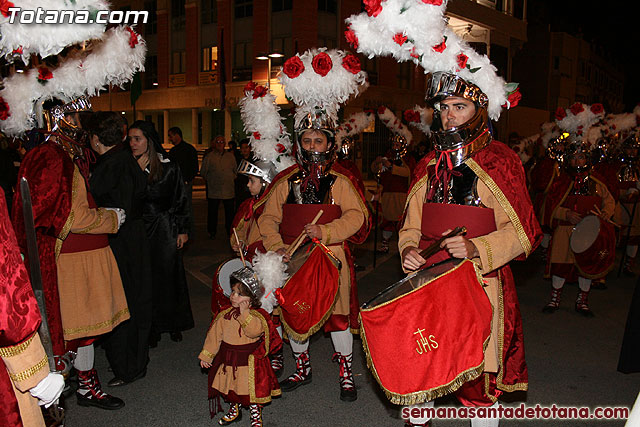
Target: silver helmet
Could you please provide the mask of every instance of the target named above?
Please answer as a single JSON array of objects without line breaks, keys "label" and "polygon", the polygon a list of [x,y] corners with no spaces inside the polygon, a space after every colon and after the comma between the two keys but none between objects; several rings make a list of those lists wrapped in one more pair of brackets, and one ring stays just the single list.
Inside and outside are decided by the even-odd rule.
[{"label": "silver helmet", "polygon": [[[308,120],[305,120],[304,126],[296,130],[296,142],[295,153],[297,162],[305,174],[314,175],[320,178],[327,175],[336,158],[336,150],[335,133],[334,128],[329,127],[321,120],[313,120],[310,114]],[[305,133],[310,131],[321,132],[327,138],[327,149],[323,152],[307,150],[302,147],[302,139]]]},{"label": "silver helmet", "polygon": [[250,162],[243,159],[240,163],[237,169],[237,172],[244,175],[257,177],[264,181],[266,184],[270,184],[277,173],[276,169],[274,164],[270,162],[262,160],[253,160]]},{"label": "silver helmet", "polygon": [[459,165],[465,160],[488,145],[492,139],[488,126],[489,122],[487,109],[488,105],[488,97],[475,85],[454,74],[445,72],[435,72],[427,75],[427,83],[426,100],[434,109],[434,118],[440,118],[440,102],[449,97],[460,97],[473,102],[476,107],[476,111],[473,117],[462,125],[445,130],[432,130],[435,150],[449,153],[454,167]]},{"label": "silver helmet", "polygon": [[[586,141],[582,135],[577,135],[572,133],[565,137],[565,152],[563,156],[563,165],[565,169],[568,172],[573,175],[587,173],[592,167],[591,150],[592,148],[590,144]],[[578,157],[583,157],[586,159],[584,165],[572,165],[572,160]]]},{"label": "silver helmet", "polygon": [[247,287],[247,288],[255,298],[259,300],[263,296],[264,292],[264,287],[259,283],[258,276],[254,270],[250,267],[246,266],[242,268],[232,273],[231,272],[231,277],[237,280]]}]

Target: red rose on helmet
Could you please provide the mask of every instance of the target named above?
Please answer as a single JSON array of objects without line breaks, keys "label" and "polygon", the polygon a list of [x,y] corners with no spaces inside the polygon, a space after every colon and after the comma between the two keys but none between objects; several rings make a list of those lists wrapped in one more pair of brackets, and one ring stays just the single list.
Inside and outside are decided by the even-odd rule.
[{"label": "red rose on helmet", "polygon": [[285,148],[283,144],[279,143],[276,145],[276,149],[278,153],[284,153],[286,149]]},{"label": "red rose on helmet", "polygon": [[1,97],[0,98],[0,120],[6,120],[7,118],[11,116],[10,109],[10,108],[7,102]]},{"label": "red rose on helmet", "polygon": [[504,104],[503,107],[512,108],[516,107],[523,96],[521,94],[518,87],[515,91],[509,94],[507,100],[509,102]]},{"label": "red rose on helmet", "polygon": [[252,137],[253,135],[254,139],[259,140],[261,139],[261,135],[260,133],[256,131],[257,132],[253,132]]},{"label": "red rose on helmet", "polygon": [[345,31],[345,38],[351,47],[355,50],[357,50],[359,43],[358,39],[354,32],[354,31],[349,28]]},{"label": "red rose on helmet", "polygon": [[407,40],[408,38],[402,33],[398,33],[393,36],[393,41],[400,45],[404,44]]},{"label": "red rose on helmet", "polygon": [[354,74],[360,73],[361,69],[361,64],[359,60],[355,55],[351,54],[350,54],[346,56],[345,56],[342,61],[342,66],[348,71]]},{"label": "red rose on helmet", "polygon": [[0,11],[5,17],[9,17],[10,15],[8,9],[11,8],[15,7],[15,6],[12,2],[4,0],[0,0]]},{"label": "red rose on helmet", "polygon": [[437,6],[441,6],[443,1],[441,0],[422,0],[423,2],[423,3],[432,5]]},{"label": "red rose on helmet", "polygon": [[45,82],[53,77],[53,76],[50,70],[46,67],[41,67],[40,69],[39,67],[39,72],[37,80],[41,83],[47,83]]},{"label": "red rose on helmet", "polygon": [[584,108],[582,104],[577,102],[570,107],[570,112],[571,110],[572,114],[576,115],[584,111]]},{"label": "red rose on helmet", "polygon": [[323,77],[327,75],[333,66],[332,60],[328,54],[324,52],[321,52],[314,56],[312,62],[312,66],[315,72]]},{"label": "red rose on helmet", "polygon": [[257,86],[253,94],[253,99],[255,99],[263,97],[267,94],[268,91],[266,87],[264,86]]},{"label": "red rose on helmet", "polygon": [[405,121],[412,123],[419,123],[420,121],[420,114],[418,111],[412,110],[405,110],[403,114]]},{"label": "red rose on helmet", "polygon": [[257,85],[255,82],[251,81],[250,81],[245,85],[244,90],[245,94],[247,92],[253,91],[256,89]]},{"label": "red rose on helmet", "polygon": [[304,65],[301,59],[297,56],[293,56],[286,61],[283,66],[283,72],[290,78],[295,78],[299,76],[305,69]]},{"label": "red rose on helmet", "polygon": [[559,106],[555,113],[555,117],[557,121],[560,121],[564,119],[567,115],[565,109]]},{"label": "red rose on helmet", "polygon": [[446,48],[446,44],[444,38],[443,41],[439,44],[435,46],[432,47],[435,52],[442,53]]},{"label": "red rose on helmet", "polygon": [[603,112],[604,110],[603,105],[599,103],[595,103],[597,104],[593,104],[590,108],[591,112],[595,114],[599,114]]},{"label": "red rose on helmet", "polygon": [[129,31],[130,34],[129,43],[130,48],[133,48],[139,43],[138,36],[131,28],[132,27],[125,27],[127,31]]},{"label": "red rose on helmet", "polygon": [[383,105],[378,108],[378,114],[384,114],[384,113],[386,109],[387,108]]},{"label": "red rose on helmet", "polygon": [[467,64],[468,58],[469,60],[468,56],[463,53],[459,53],[456,58],[458,66],[461,69],[465,68]]},{"label": "red rose on helmet", "polygon": [[381,4],[383,0],[365,0],[363,1],[365,8],[365,9],[369,17],[370,16],[377,17],[380,12],[381,12],[382,8]]}]

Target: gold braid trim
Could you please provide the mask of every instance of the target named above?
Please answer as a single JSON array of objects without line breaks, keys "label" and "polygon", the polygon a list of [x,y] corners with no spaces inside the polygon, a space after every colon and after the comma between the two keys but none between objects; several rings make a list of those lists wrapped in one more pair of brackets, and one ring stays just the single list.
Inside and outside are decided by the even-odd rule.
[{"label": "gold braid trim", "polygon": [[517,214],[502,191],[488,174],[472,159],[469,159],[465,162],[490,190],[501,206],[505,210],[517,233],[521,245],[526,256],[530,255],[532,248],[531,243]]},{"label": "gold braid trim", "polygon": [[63,241],[66,239],[73,225],[75,216],[72,208],[73,204],[76,199],[79,185],[80,173],[76,165],[74,163],[74,168],[72,181],[71,198],[71,209],[68,217],[60,233],[57,237],[55,245],[55,256],[56,260],[57,260],[61,251]]},{"label": "gold braid trim", "polygon": [[[484,358],[478,366],[469,369],[460,373],[453,380],[446,384],[431,389],[405,394],[401,394],[393,392],[384,387],[380,379],[370,354],[369,350],[364,326],[362,326],[360,335],[362,339],[363,348],[365,353],[368,367],[371,371],[380,386],[391,403],[401,405],[413,405],[433,400],[440,397],[454,392],[467,382],[476,379],[484,371]],[[483,354],[489,344],[490,335],[483,344]],[[361,317],[359,316],[361,324]]]},{"label": "gold braid trim", "polygon": [[97,212],[97,217],[96,219],[93,223],[86,227],[74,233],[79,234],[86,234],[98,227],[100,226],[103,220],[104,213],[104,209],[100,208],[96,210]]},{"label": "gold braid trim", "polygon": [[115,324],[124,316],[130,313],[128,308],[125,308],[115,314],[111,319],[93,325],[78,327],[76,328],[62,329],[66,340],[66,336],[70,336],[85,332],[89,332],[102,329]]},{"label": "gold braid trim", "polygon": [[31,337],[19,344],[14,346],[4,347],[0,347],[0,357],[6,358],[15,356],[20,354],[26,350],[29,346],[33,340],[37,332],[30,336]]},{"label": "gold braid trim", "polygon": [[504,350],[504,302],[503,289],[502,274],[499,273],[498,277],[499,287],[499,291],[498,295],[499,299],[499,334],[498,338],[499,356],[500,365],[498,375],[496,379],[496,387],[501,390],[508,392],[519,391],[528,391],[528,383],[524,382],[516,383],[512,385],[506,384],[503,383],[504,369]]},{"label": "gold braid trim", "polygon": [[110,210],[109,213],[111,213],[113,223],[113,227],[110,234],[115,234],[118,232],[119,228],[119,222],[117,214],[115,211]]},{"label": "gold braid trim", "polygon": [[337,172],[332,169],[329,173],[338,177],[342,177],[347,183],[355,194],[361,209],[365,218],[364,217],[363,225],[367,222],[369,218],[369,211],[365,203],[359,195],[358,191],[353,184],[350,178],[344,175]]},{"label": "gold braid trim", "polygon": [[43,359],[35,365],[28,369],[15,374],[10,373],[10,378],[15,382],[19,382],[24,381],[28,379],[34,375],[42,369],[48,365],[48,359],[46,354]]},{"label": "gold braid trim", "polygon": [[478,237],[477,240],[481,242],[484,246],[487,254],[487,262],[488,264],[484,270],[488,273],[494,270],[493,263],[493,254],[492,249],[489,243],[485,237]]},{"label": "gold braid trim", "polygon": [[[273,185],[269,186],[269,191],[261,197],[260,198],[260,199],[256,201],[253,207],[253,211],[254,213],[257,209],[257,208],[264,204],[269,198],[275,189],[276,185]],[[296,167],[289,173],[284,176],[278,181],[277,180],[278,183],[283,180],[288,180],[291,176],[299,171],[299,167]]]},{"label": "gold braid trim", "polygon": [[[259,398],[256,396],[255,389],[255,356],[251,354],[248,359],[249,381],[249,390],[250,402],[253,403],[262,404],[270,402],[272,397],[280,396],[282,392],[280,389],[275,390],[271,390],[270,396]],[[264,331],[265,357],[268,357],[270,345],[269,327],[265,318],[257,310],[250,310],[253,315],[261,321]]]},{"label": "gold braid trim", "polygon": [[253,318],[251,311],[250,311],[244,321],[240,323],[240,327],[243,329],[245,329],[249,324]]},{"label": "gold braid trim", "polygon": [[202,355],[205,357],[210,359],[213,360],[213,359],[215,356],[215,355],[205,349],[202,349],[200,353]]}]

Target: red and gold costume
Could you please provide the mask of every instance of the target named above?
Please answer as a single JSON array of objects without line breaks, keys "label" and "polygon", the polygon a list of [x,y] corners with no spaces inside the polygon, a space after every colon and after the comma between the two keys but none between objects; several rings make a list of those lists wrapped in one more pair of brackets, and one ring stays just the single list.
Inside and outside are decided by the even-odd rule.
[{"label": "red and gold costume", "polygon": [[[295,165],[281,172],[266,191],[264,196],[255,204],[254,209],[265,209],[257,220],[265,248],[272,251],[288,247],[300,233],[306,223],[299,221],[301,211],[305,212],[305,218],[312,210],[311,219],[321,208],[325,213],[318,223],[322,231],[321,242],[329,248],[341,262],[343,267],[340,272],[338,296],[335,306],[324,327],[327,332],[344,330],[350,328],[356,334],[358,330],[358,303],[353,260],[346,242],[360,244],[365,241],[371,226],[370,217],[364,194],[357,183],[357,179],[339,165],[334,164],[328,174],[335,179],[331,187],[329,195],[330,204],[305,204],[287,203],[290,192],[289,179],[300,172],[300,167]],[[324,223],[326,217],[329,221]]]},{"label": "red and gold costume", "polygon": [[[246,258],[250,261],[257,251],[265,252],[257,222],[262,210],[262,209],[254,210],[254,205],[257,201],[257,197],[250,197],[240,205],[232,223],[232,227],[236,232],[239,240],[244,244],[247,249]],[[230,244],[236,244],[236,238],[232,233],[230,236]]]},{"label": "red and gold costume", "polygon": [[[412,173],[416,165],[413,157],[409,155],[405,155],[401,159],[396,161],[390,160],[392,165],[380,175],[380,183],[382,187],[381,202],[384,221],[381,227],[383,231],[395,231],[403,213]],[[389,159],[393,158],[393,151],[386,154]]]},{"label": "red and gold costume", "polygon": [[[130,317],[117,264],[109,246],[106,233],[115,233],[118,229],[118,221],[116,213],[96,206],[87,190],[86,180],[68,152],[55,142],[47,142],[28,152],[20,166],[19,177],[26,177],[30,185],[43,283],[54,354],[61,355],[87,343],[86,338],[94,337],[108,332]],[[14,199],[13,220],[20,247],[26,247],[20,195],[16,194]]]},{"label": "red and gold costume", "polygon": [[532,168],[529,173],[529,187],[532,200],[535,211],[539,220],[542,220],[544,213],[546,196],[552,185],[554,180],[560,173],[560,167],[557,160],[553,159],[547,155],[543,155]]},{"label": "red and gold costume", "polygon": [[5,369],[0,369],[0,426],[45,426],[38,402],[28,391],[35,386],[49,374],[48,360],[37,332],[41,322],[40,312],[18,247],[17,242],[8,214],[4,193],[0,188],[0,257],[2,261],[0,269],[0,356],[3,360]]},{"label": "red and gold costume", "polygon": [[229,307],[218,314],[213,321],[207,334],[199,359],[212,364],[209,377],[209,398],[213,400],[212,416],[221,409],[219,400],[220,396],[230,403],[236,403],[246,406],[253,404],[264,404],[270,402],[272,398],[281,394],[277,379],[273,371],[268,355],[279,351],[283,343],[267,313],[261,309],[251,309],[246,319],[242,322],[238,319],[239,309]]},{"label": "red and gold costume", "polygon": [[[464,162],[477,178],[476,193],[481,202],[479,206],[467,206],[432,202],[429,195],[436,168],[435,151],[431,153],[418,163],[409,192],[405,209],[405,216],[399,235],[399,249],[401,253],[407,247],[425,248],[439,237],[444,230],[439,219],[444,218],[468,227],[470,240],[478,250],[479,257],[473,260],[480,267],[487,295],[493,306],[492,333],[485,355],[485,372],[477,378],[462,385],[456,392],[457,398],[466,406],[491,406],[503,392],[523,391],[528,389],[528,375],[524,353],[522,324],[513,276],[508,264],[512,259],[524,259],[535,249],[542,234],[527,191],[524,172],[520,159],[510,148],[499,142],[494,141]],[[425,264],[449,257],[442,250]]]},{"label": "red and gold costume", "polygon": [[560,176],[556,179],[547,197],[545,214],[543,218],[544,224],[553,229],[553,235],[551,243],[549,259],[546,272],[547,276],[555,275],[574,282],[578,276],[590,278],[598,278],[603,276],[593,277],[576,269],[574,254],[569,245],[571,235],[574,225],[567,221],[567,213],[573,211],[583,215],[588,215],[595,209],[601,210],[603,218],[609,218],[613,215],[615,207],[615,200],[599,175],[593,172],[589,174],[574,177],[563,171]]}]

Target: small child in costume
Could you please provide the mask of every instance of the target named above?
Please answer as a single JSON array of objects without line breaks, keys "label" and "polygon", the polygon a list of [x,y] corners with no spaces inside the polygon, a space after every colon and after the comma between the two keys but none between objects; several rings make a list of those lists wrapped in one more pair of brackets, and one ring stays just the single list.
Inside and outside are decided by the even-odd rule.
[{"label": "small child in costume", "polygon": [[[220,397],[231,404],[229,412],[219,420],[219,425],[227,425],[241,419],[241,406],[250,407],[252,427],[262,426],[262,406],[281,394],[280,388],[269,359],[269,354],[281,350],[282,342],[268,313],[260,307],[265,295],[265,287],[260,282],[269,282],[266,290],[270,293],[283,284],[279,275],[276,286],[271,285],[275,282],[268,277],[261,281],[258,273],[252,267],[244,267],[231,275],[232,281],[231,307],[222,311],[215,317],[209,330],[202,350],[199,356],[201,367],[210,368],[209,395],[211,402],[211,417],[221,410]],[[280,257],[273,253],[269,253],[273,257]]]}]

